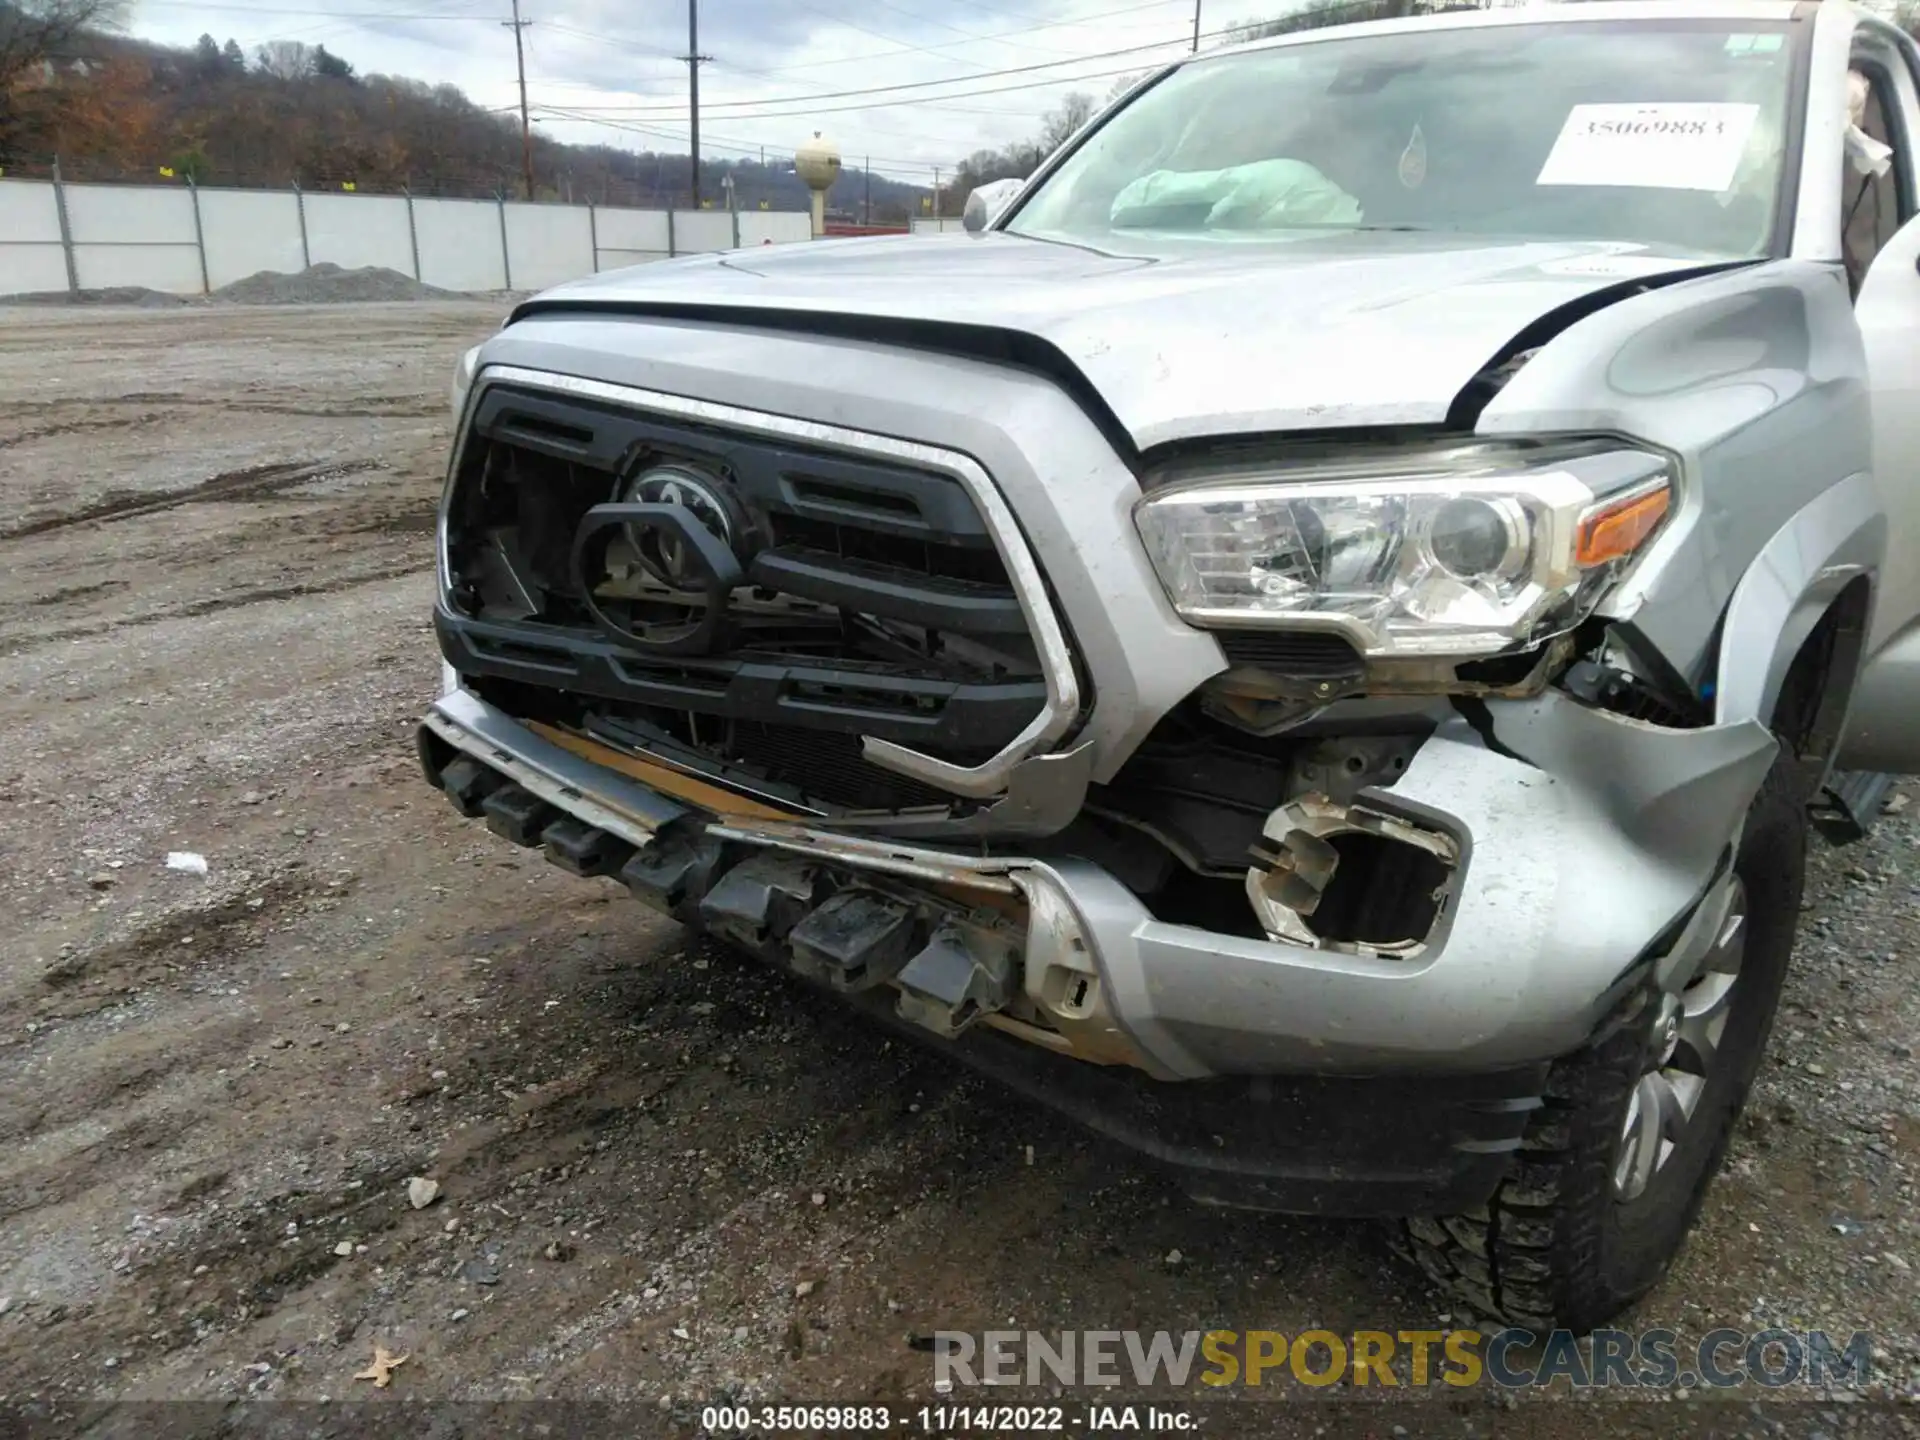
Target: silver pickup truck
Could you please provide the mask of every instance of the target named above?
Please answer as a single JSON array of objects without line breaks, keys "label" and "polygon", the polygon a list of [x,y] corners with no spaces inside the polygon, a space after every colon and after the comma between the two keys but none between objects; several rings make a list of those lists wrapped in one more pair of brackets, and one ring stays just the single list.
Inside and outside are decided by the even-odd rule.
[{"label": "silver pickup truck", "polygon": [[1601,1],[1334,28],[1198,56],[1144,79],[967,233],[755,249],[597,276],[532,299],[460,366],[435,615],[446,680],[419,733],[428,778],[498,834],[795,973],[1170,1167],[1202,1202],[1382,1218],[1425,1270],[1486,1313],[1536,1325],[1595,1326],[1654,1284],[1683,1241],[1758,1067],[1794,941],[1809,821],[1842,841],[1872,821],[1890,774],[1920,770],[1920,220],[1920,53],[1898,29],[1844,3]]}]

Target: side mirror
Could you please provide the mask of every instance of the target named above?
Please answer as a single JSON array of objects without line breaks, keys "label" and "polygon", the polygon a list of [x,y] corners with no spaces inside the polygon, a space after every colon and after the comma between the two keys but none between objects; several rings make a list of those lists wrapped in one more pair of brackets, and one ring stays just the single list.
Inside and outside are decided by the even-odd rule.
[{"label": "side mirror", "polygon": [[1006,209],[1015,196],[1024,188],[1025,182],[1018,179],[1005,179],[978,186],[969,194],[963,210],[963,225],[967,232],[977,234],[988,228]]}]

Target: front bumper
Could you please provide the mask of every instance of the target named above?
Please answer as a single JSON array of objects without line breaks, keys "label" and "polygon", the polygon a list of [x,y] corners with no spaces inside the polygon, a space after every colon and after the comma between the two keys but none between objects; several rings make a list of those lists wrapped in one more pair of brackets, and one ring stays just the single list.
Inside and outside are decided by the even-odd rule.
[{"label": "front bumper", "polygon": [[[1372,792],[1376,805],[1452,833],[1463,851],[1457,903],[1418,958],[1397,961],[1231,937],[1158,921],[1109,874],[1080,859],[978,856],[815,830],[796,822],[716,817],[558,744],[457,687],[434,704],[419,732],[426,775],[477,814],[452,777],[483,771],[492,795],[516,795],[518,807],[489,808],[489,825],[583,875],[618,875],[655,906],[692,921],[702,912],[677,886],[720,894],[719,854],[732,878],[803,859],[863,885],[940,894],[1022,943],[1027,993],[1047,995],[1057,966],[1077,966],[1097,979],[1098,997],[1061,1025],[1084,1062],[1027,1042],[1060,1037],[975,1025],[946,1040],[902,1019],[891,991],[871,988],[847,995],[860,1009],[1170,1169],[1197,1199],[1227,1206],[1340,1215],[1452,1213],[1486,1201],[1539,1101],[1549,1060],[1578,1047],[1675,936],[1723,860],[1775,746],[1758,726],[1666,732],[1585,709],[1558,695],[1504,708],[1502,755],[1465,725],[1441,727],[1392,791]],[[801,954],[795,911],[776,929],[716,929],[816,980]]]},{"label": "front bumper", "polygon": [[1776,748],[1757,724],[1669,731],[1588,709],[1557,693],[1493,706],[1492,742],[1460,721],[1440,726],[1393,789],[1368,792],[1376,807],[1451,833],[1462,851],[1455,903],[1417,957],[1395,960],[1213,933],[1156,919],[1132,893],[1098,866],[1071,857],[992,857],[812,829],[801,822],[714,817],[558,745],[469,693],[453,688],[426,715],[421,739],[435,783],[447,758],[462,754],[567,815],[645,853],[717,840],[733,853],[799,856],[905,889],[936,890],[1027,914],[1023,961],[1032,994],[1048,966],[1073,963],[1094,974],[1115,1053],[1160,1079],[1279,1074],[1482,1073],[1549,1059],[1578,1047],[1693,907],[1721,866]]}]

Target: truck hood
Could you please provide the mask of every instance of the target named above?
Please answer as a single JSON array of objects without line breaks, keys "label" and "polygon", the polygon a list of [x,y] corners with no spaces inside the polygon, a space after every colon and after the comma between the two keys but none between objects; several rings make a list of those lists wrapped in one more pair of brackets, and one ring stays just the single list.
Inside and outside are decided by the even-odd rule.
[{"label": "truck hood", "polygon": [[838,240],[731,252],[628,268],[557,287],[523,306],[516,316],[558,309],[618,310],[768,323],[940,348],[956,331],[1015,333],[1044,343],[1085,379],[1140,450],[1198,436],[1441,422],[1461,389],[1531,322],[1594,291],[1716,263],[1610,242],[1491,241],[1477,237],[1364,233],[1294,242],[1208,239],[1119,254],[992,231],[982,234]]}]

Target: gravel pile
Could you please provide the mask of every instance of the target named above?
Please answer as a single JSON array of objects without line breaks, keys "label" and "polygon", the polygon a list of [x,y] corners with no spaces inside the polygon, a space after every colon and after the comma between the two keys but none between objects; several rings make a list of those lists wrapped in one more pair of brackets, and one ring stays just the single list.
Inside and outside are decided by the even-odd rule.
[{"label": "gravel pile", "polygon": [[372,267],[349,270],[325,261],[296,274],[262,271],[214,291],[214,300],[250,304],[296,304],[461,299],[460,293],[429,286],[390,268]]}]

